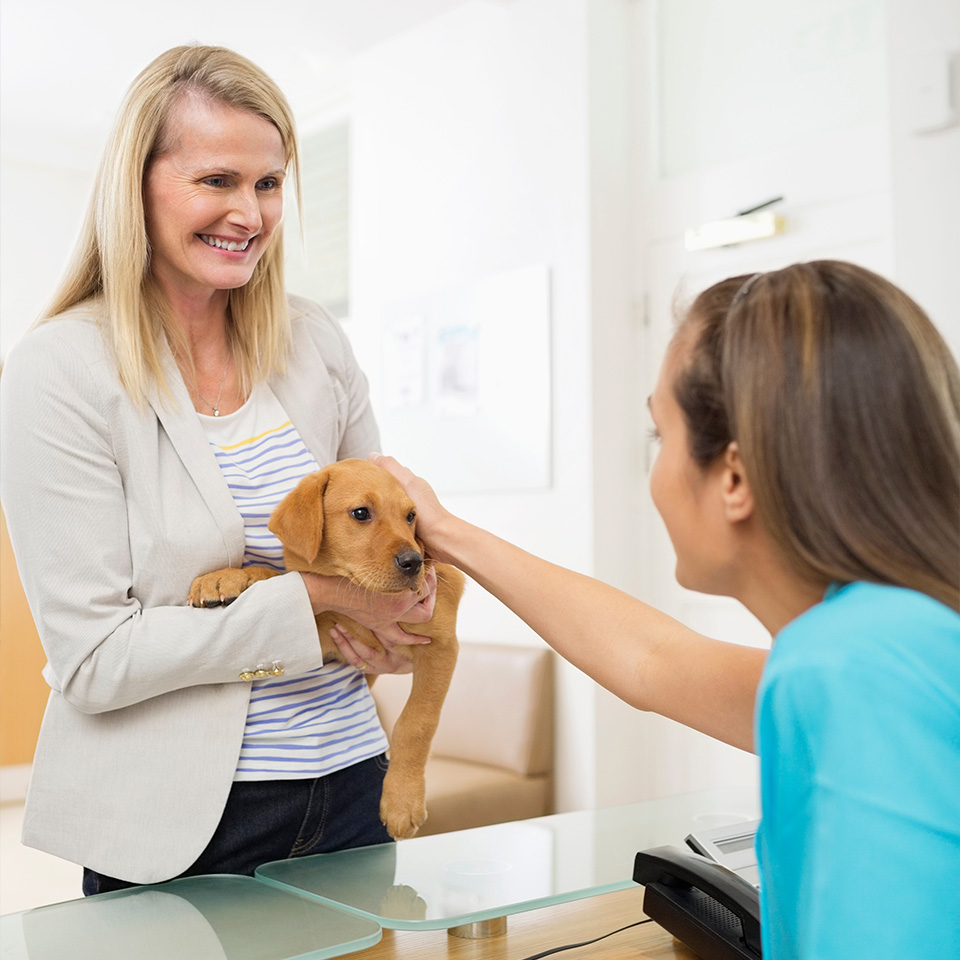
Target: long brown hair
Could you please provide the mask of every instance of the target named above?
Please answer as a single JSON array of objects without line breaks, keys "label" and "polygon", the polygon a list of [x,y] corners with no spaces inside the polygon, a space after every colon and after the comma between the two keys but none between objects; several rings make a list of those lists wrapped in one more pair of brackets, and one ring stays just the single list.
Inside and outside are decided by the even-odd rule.
[{"label": "long brown hair", "polygon": [[[163,147],[164,128],[172,109],[187,92],[262,116],[278,129],[299,202],[299,153],[293,114],[282,92],[260,68],[239,54],[222,47],[187,45],[170,49],[151,62],[133,81],[123,102],[100,165],[88,213],[69,269],[44,316],[48,320],[81,304],[100,319],[115,357],[121,381],[134,399],[144,401],[153,382],[164,390],[163,370],[164,340],[168,339],[181,355],[189,357],[175,324],[170,324],[163,300],[152,278],[142,190],[145,172]],[[246,389],[284,367],[291,336],[283,273],[282,234],[277,231],[245,286],[229,292],[230,340],[242,384]]]},{"label": "long brown hair", "polygon": [[690,435],[691,455],[703,467],[715,461],[733,440],[739,444],[761,521],[798,574],[812,583],[861,580],[909,587],[960,610],[960,370],[942,337],[920,307],[898,287],[863,267],[837,261],[816,261],[765,274],[731,278],[713,286],[695,298],[678,331],[690,350],[673,387]]}]

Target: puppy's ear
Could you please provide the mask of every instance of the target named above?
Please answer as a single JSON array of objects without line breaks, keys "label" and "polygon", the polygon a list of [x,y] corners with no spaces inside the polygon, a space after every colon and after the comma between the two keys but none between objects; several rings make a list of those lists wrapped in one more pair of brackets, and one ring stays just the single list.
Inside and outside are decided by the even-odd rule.
[{"label": "puppy's ear", "polygon": [[323,498],[329,478],[329,471],[323,470],[306,476],[279,504],[268,521],[268,529],[289,549],[309,563],[313,562],[319,553],[323,530]]}]

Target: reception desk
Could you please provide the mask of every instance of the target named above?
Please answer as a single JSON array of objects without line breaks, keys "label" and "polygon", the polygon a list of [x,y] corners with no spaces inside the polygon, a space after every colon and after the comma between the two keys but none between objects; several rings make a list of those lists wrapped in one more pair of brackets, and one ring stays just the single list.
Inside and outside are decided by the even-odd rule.
[{"label": "reception desk", "polygon": [[467,936],[481,935],[477,928],[485,924],[490,934],[502,932],[515,915],[634,887],[632,872],[635,852],[662,844],[681,843],[690,832],[725,823],[754,820],[758,802],[748,791],[721,790],[703,792],[597,810],[571,812],[435,835],[391,844],[273,862],[259,867],[255,877],[282,890],[301,894],[393,930],[447,930]]},{"label": "reception desk", "polygon": [[756,818],[758,800],[749,790],[715,790],[594,811],[573,812],[263,865],[255,878],[220,876],[191,878],[52,905],[0,918],[1,960],[127,960],[134,955],[140,960],[316,960],[349,954],[363,960],[451,958],[516,960],[571,943],[595,942],[578,950],[579,957],[688,958],[695,956],[652,922],[641,924],[643,891],[631,878],[635,851],[663,844],[680,844],[690,831]]},{"label": "reception desk", "polygon": [[[602,938],[571,953],[579,960],[696,960],[696,955],[655,923],[634,924],[645,919],[642,910],[643,888],[637,887],[515,915],[504,934],[478,941],[454,937],[443,931],[386,930],[301,900],[282,903],[270,894],[262,899],[233,886],[157,894],[158,887],[139,888],[136,897],[109,894],[0,917],[0,956],[5,960],[208,960],[310,960],[347,955],[358,960],[521,960],[555,947]],[[101,899],[121,897],[112,908]]]}]

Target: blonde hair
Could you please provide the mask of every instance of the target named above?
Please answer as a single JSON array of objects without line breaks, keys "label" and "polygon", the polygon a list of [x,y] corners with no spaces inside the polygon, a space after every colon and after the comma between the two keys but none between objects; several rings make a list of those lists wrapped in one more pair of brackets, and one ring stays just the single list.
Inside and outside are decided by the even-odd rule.
[{"label": "blonde hair", "polygon": [[960,608],[960,370],[942,337],[918,305],[894,284],[861,267],[837,261],[818,261],[752,277],[737,277],[714,285],[695,299],[678,332],[690,350],[673,386],[690,434],[690,454],[703,467],[713,462],[734,440],[739,444],[760,519],[798,574],[813,584],[862,580],[898,585],[921,591],[956,609]]},{"label": "blonde hair", "polygon": [[[190,358],[149,271],[151,254],[145,223],[143,181],[150,164],[163,150],[166,122],[173,108],[187,92],[260,116],[272,123],[280,133],[285,159],[300,198],[299,152],[292,110],[278,87],[259,67],[240,55],[221,47],[189,45],[170,49],[151,62],[132,83],[124,99],[98,171],[88,212],[68,272],[44,314],[47,320],[91,299],[101,299],[105,334],[113,350],[121,381],[134,400],[143,403],[153,382],[169,395],[163,374],[164,339],[182,356]],[[277,230],[246,285],[228,292],[228,331],[242,387],[246,389],[275,372],[283,371],[291,337],[283,275],[282,233]]]}]

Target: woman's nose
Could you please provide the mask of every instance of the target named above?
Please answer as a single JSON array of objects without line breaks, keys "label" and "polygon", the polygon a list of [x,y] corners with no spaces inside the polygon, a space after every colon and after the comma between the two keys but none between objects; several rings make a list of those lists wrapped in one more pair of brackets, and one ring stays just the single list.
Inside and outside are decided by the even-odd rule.
[{"label": "woman's nose", "polygon": [[257,232],[263,224],[259,200],[255,189],[248,190],[238,189],[232,195],[232,209],[230,218],[251,233]]}]

